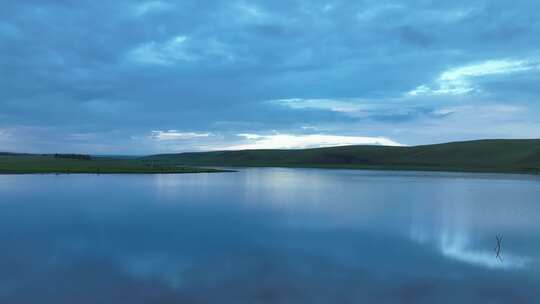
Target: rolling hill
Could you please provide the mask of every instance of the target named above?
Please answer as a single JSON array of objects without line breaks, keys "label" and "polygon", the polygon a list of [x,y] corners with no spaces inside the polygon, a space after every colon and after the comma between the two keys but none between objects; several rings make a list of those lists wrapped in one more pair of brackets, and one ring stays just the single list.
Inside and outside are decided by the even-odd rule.
[{"label": "rolling hill", "polygon": [[223,151],[153,155],[142,158],[168,165],[225,166],[268,167],[308,167],[401,170],[465,171],[486,172],[504,172],[540,174],[540,139],[526,139],[524,140],[483,140],[405,147],[373,146],[346,146],[322,148],[291,150],[257,150]]}]

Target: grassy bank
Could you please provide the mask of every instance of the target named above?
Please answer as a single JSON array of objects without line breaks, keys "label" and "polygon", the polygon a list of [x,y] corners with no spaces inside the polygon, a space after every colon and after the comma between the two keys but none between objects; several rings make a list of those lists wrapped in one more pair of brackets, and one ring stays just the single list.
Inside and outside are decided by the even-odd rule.
[{"label": "grassy bank", "polygon": [[3,153],[0,156],[0,174],[35,174],[48,173],[71,174],[91,173],[92,174],[168,174],[191,173],[216,172],[224,172],[224,170],[220,170],[205,168],[199,168],[184,166],[175,166],[171,164],[166,165],[139,159],[123,159],[95,157],[91,157],[90,159],[69,155],[65,157],[52,155],[13,154]]},{"label": "grassy bank", "polygon": [[170,154],[156,155],[144,158],[147,162],[151,160],[164,165],[226,166],[267,167],[298,167],[401,170],[444,171],[521,173],[534,174],[540,174],[540,140],[532,139],[530,140],[483,140],[408,147],[362,146],[353,146],[292,150],[252,150]]}]

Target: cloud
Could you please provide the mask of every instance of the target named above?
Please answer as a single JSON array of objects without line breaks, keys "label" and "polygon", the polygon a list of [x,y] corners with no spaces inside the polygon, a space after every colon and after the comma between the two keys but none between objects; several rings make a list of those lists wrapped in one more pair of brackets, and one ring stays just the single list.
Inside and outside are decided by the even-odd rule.
[{"label": "cloud", "polygon": [[173,7],[170,3],[162,1],[145,1],[147,2],[140,3],[133,7],[134,14],[137,16],[143,16],[150,13],[155,12],[165,11]]},{"label": "cloud", "polygon": [[20,37],[21,33],[20,30],[13,25],[9,23],[7,23],[0,21],[0,38],[10,38],[12,39]]},{"label": "cloud", "polygon": [[264,18],[268,17],[266,13],[259,7],[255,5],[251,4],[246,4],[245,2],[241,2],[236,6],[241,15],[239,16],[242,16],[248,20],[259,21]]},{"label": "cloud", "polygon": [[184,46],[188,37],[180,35],[172,38],[162,43],[158,43],[154,41],[148,42],[141,45],[129,52],[128,57],[131,60],[137,63],[155,65],[170,65],[180,61],[193,61],[197,60],[196,55],[188,54]]},{"label": "cloud", "polygon": [[313,110],[333,112],[350,118],[366,120],[404,122],[403,121],[417,120],[424,118],[441,118],[451,113],[447,113],[442,109],[428,105],[405,104],[408,100],[404,98],[389,98],[382,100],[373,99],[371,100],[358,98],[336,99],[306,99],[298,98],[271,100],[267,103],[296,110]]},{"label": "cloud", "polygon": [[361,10],[356,16],[356,19],[362,22],[366,22],[371,21],[377,17],[378,17],[384,13],[389,11],[396,10],[404,9],[403,5],[388,3],[390,4],[386,4],[365,9]]},{"label": "cloud", "polygon": [[228,44],[224,43],[213,37],[197,39],[183,35],[177,35],[162,42],[153,41],[145,42],[135,47],[128,52],[126,58],[130,61],[137,64],[153,66],[172,66],[184,63],[199,64],[204,65],[203,61],[210,62],[215,65],[225,63],[231,63],[237,61],[244,61],[249,59],[237,56]]},{"label": "cloud", "polygon": [[4,152],[7,150],[4,150],[12,147],[7,147],[6,144],[10,138],[10,135],[7,130],[1,129],[0,130],[0,142],[1,142],[3,146],[1,147],[0,148],[0,152]]},{"label": "cloud", "polygon": [[157,130],[159,131],[152,131],[152,133],[151,137],[154,139],[161,141],[167,141],[182,140],[199,138],[204,137],[208,137],[212,134],[208,133],[186,132],[180,132],[176,130],[161,131]]},{"label": "cloud", "polygon": [[480,91],[480,89],[474,85],[474,78],[482,77],[505,74],[509,74],[533,70],[540,67],[538,63],[526,60],[490,60],[484,62],[461,66],[447,70],[440,75],[435,82],[437,84],[434,88],[427,85],[421,85],[407,93],[411,96],[424,95],[458,95],[470,93],[474,91]]},{"label": "cloud", "polygon": [[514,119],[518,120],[528,114],[527,108],[516,106],[501,104],[492,104],[490,105],[467,105],[451,107],[443,107],[435,111],[442,116],[457,115],[458,119],[462,119],[466,116],[471,116],[471,118],[481,119],[487,121],[494,121]]},{"label": "cloud", "polygon": [[283,106],[288,107],[292,109],[315,109],[328,110],[333,112],[346,113],[359,112],[363,107],[354,102],[348,101],[328,99],[312,99],[292,98],[289,99],[281,99],[273,100],[269,101],[270,104],[274,104]]},{"label": "cloud", "polygon": [[248,142],[230,146],[224,149],[229,150],[266,149],[294,149],[311,148],[335,146],[356,145],[374,145],[397,146],[402,145],[387,138],[379,137],[340,136],[336,135],[313,134],[307,135],[281,134],[266,135],[252,134],[238,134],[238,136],[245,138]]},{"label": "cloud", "polygon": [[[540,22],[534,13],[540,9],[540,2],[526,0],[515,3],[500,1],[463,1],[439,2],[415,0],[405,2],[355,1],[173,1],[45,1],[8,1],[0,11],[0,69],[5,76],[0,83],[0,127],[17,136],[11,143],[15,149],[96,151],[147,152],[156,149],[191,149],[191,143],[153,140],[147,130],[203,130],[216,136],[194,138],[210,148],[235,145],[239,134],[304,134],[308,132],[346,136],[374,134],[406,144],[426,143],[468,138],[538,136],[540,61]],[[488,105],[502,105],[526,108],[526,112],[494,116],[483,112]],[[84,147],[80,141],[61,142],[69,134],[97,134],[87,138]],[[42,130],[38,139],[29,130]],[[481,123],[471,118],[481,112]]]}]

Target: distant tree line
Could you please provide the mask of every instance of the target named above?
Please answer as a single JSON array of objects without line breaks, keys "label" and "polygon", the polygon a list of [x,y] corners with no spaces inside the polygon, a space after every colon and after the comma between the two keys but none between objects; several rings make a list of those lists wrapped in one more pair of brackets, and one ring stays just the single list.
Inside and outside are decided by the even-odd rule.
[{"label": "distant tree line", "polygon": [[91,156],[90,155],[80,154],[54,154],[54,158],[67,159],[86,160],[91,160]]}]

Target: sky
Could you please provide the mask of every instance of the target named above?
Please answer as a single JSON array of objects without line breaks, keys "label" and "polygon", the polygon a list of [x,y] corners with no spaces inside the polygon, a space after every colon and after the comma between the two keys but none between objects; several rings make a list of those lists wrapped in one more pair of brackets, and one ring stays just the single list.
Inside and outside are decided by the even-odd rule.
[{"label": "sky", "polygon": [[98,154],[144,154],[170,152],[266,148],[298,148],[353,144],[414,145],[487,138],[540,138],[540,38],[539,0],[475,1],[298,0],[246,1],[231,0],[139,1],[115,0],[2,0],[0,14],[0,151],[93,153]]}]

